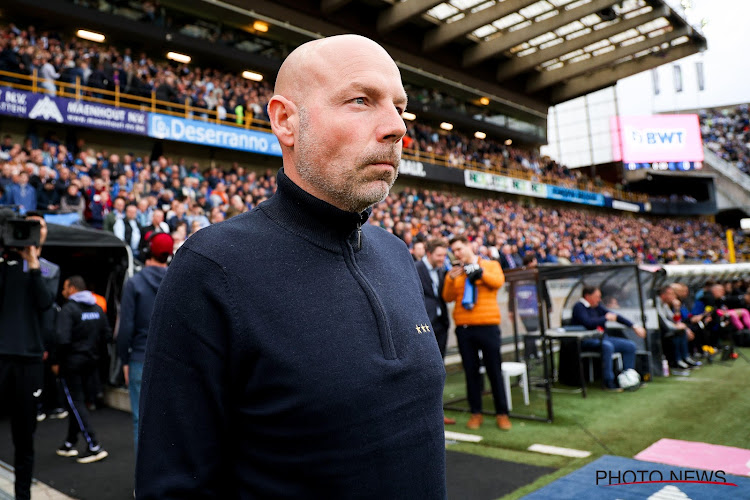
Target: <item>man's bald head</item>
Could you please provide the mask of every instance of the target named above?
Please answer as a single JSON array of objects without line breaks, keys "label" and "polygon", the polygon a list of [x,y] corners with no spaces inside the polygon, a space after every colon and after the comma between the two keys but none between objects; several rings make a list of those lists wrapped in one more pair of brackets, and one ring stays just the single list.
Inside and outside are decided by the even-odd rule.
[{"label": "man's bald head", "polygon": [[344,210],[357,212],[383,199],[396,178],[401,151],[401,140],[407,131],[401,115],[405,109],[407,100],[398,68],[388,53],[377,43],[358,35],[342,35],[305,43],[288,56],[278,73],[274,95],[269,102],[268,111],[273,131],[280,142],[285,172],[289,178],[307,192]]},{"label": "man's bald head", "polygon": [[[304,106],[304,101],[310,90],[326,84],[329,79],[336,78],[340,74],[341,66],[346,63],[346,58],[357,53],[367,53],[369,58],[374,54],[380,54],[392,62],[390,55],[377,43],[361,35],[346,34],[311,41],[303,44],[290,53],[283,63],[278,73],[274,89],[274,94],[283,96],[293,101],[299,106]],[[393,69],[398,72],[397,66],[393,62]]]}]

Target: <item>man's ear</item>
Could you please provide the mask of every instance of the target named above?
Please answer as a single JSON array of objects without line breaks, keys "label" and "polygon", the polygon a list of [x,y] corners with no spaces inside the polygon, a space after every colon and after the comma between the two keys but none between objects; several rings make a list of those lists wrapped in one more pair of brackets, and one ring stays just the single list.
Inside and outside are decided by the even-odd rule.
[{"label": "man's ear", "polygon": [[281,145],[291,148],[294,146],[299,123],[297,106],[291,100],[279,95],[274,95],[268,103],[267,109],[273,132],[277,137]]}]

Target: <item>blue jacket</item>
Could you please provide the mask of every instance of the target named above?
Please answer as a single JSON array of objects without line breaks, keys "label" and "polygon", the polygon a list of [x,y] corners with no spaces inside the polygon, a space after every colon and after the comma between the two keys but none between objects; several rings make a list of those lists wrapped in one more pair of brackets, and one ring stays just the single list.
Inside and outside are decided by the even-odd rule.
[{"label": "blue jacket", "polygon": [[120,321],[117,339],[118,354],[124,364],[128,364],[132,361],[143,362],[145,358],[146,344],[150,321],[158,289],[167,271],[166,267],[152,266],[147,266],[127,282],[123,290],[120,311]]},{"label": "blue jacket", "polygon": [[445,371],[423,302],[421,286],[410,254],[402,241],[374,225],[363,225],[369,214],[344,212],[298,188],[281,170],[278,175],[278,192],[255,209],[197,232],[179,249],[158,292],[151,324],[144,371],[136,484],[138,499],[186,498],[318,498],[445,499],[445,447],[442,400]]},{"label": "blue jacket", "polygon": [[[578,301],[573,308],[571,324],[584,326],[587,330],[593,330],[599,327],[605,328],[606,323],[605,315],[610,311],[600,303],[597,307],[587,307],[583,302]],[[616,321],[628,327],[632,327],[633,323],[629,320],[618,314]]]},{"label": "blue jacket", "polygon": [[7,198],[6,203],[12,205],[21,205],[23,208],[20,212],[24,214],[29,211],[34,211],[37,207],[37,193],[34,187],[28,184],[23,187],[17,184],[11,184],[10,189],[9,196],[6,195]]}]

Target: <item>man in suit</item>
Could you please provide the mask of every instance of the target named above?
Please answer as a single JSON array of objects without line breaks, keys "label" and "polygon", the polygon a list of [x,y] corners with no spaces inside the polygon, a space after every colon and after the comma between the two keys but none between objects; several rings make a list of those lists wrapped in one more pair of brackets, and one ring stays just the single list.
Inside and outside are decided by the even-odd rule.
[{"label": "man in suit", "polygon": [[[448,333],[450,322],[447,305],[442,297],[442,293],[446,275],[445,262],[447,254],[447,241],[436,237],[425,244],[425,255],[415,263],[423,291],[425,306],[436,337],[441,356],[445,357]],[[448,425],[456,424],[456,420],[444,416],[444,423]]]},{"label": "man in suit", "polygon": [[506,243],[501,249],[501,253],[499,259],[500,264],[503,271],[518,268],[522,266],[522,261],[519,255],[513,252],[511,245]]}]

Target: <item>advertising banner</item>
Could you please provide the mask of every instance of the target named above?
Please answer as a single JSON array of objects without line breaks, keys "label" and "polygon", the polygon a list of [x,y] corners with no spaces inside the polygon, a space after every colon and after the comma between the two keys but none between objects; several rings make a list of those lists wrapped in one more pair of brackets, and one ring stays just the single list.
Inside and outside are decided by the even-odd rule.
[{"label": "advertising banner", "polygon": [[541,183],[525,180],[501,176],[494,174],[469,170],[464,170],[464,182],[467,187],[508,193],[543,198],[547,198],[547,192],[548,186]]},{"label": "advertising banner", "polygon": [[702,162],[704,158],[699,122],[697,114],[678,115],[624,116],[611,118],[610,125],[612,138],[614,160],[632,164],[655,163]]},{"label": "advertising banner", "polygon": [[277,138],[271,133],[261,132],[230,126],[217,124],[205,121],[178,118],[166,115],[151,114],[149,119],[148,136],[157,138],[208,146],[212,146],[275,156],[281,156],[281,150]]},{"label": "advertising banner", "polygon": [[74,125],[112,131],[143,135],[147,134],[148,120],[148,113],[141,111],[88,102],[13,89],[0,87],[0,114],[51,122],[67,125]]},{"label": "advertising banner", "polygon": [[605,198],[602,194],[557,186],[547,185],[547,198],[557,200],[596,206],[605,206]]},{"label": "advertising banner", "polygon": [[463,175],[461,170],[453,168],[444,167],[416,160],[402,158],[399,165],[399,176],[406,176],[425,179],[431,181],[435,181],[456,184],[463,184]]}]

